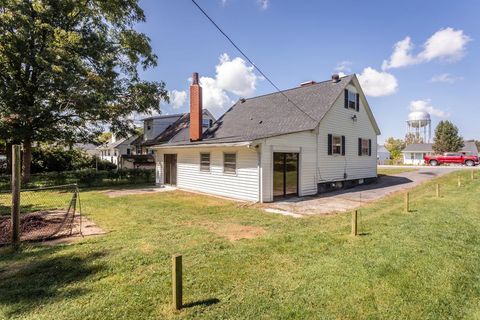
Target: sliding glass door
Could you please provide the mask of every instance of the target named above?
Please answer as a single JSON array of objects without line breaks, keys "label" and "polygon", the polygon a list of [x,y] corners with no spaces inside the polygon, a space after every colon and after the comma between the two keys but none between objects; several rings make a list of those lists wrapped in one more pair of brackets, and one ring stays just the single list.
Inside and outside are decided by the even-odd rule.
[{"label": "sliding glass door", "polygon": [[298,195],[298,173],[299,153],[274,153],[273,166],[273,197],[284,197],[289,196]]}]

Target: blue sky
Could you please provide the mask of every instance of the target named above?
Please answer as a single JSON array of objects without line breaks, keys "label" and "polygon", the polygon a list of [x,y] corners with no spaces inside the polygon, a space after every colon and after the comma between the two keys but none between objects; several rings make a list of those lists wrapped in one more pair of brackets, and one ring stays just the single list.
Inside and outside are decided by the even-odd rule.
[{"label": "blue sky", "polygon": [[[480,21],[477,16],[480,11],[480,1],[473,0],[461,1],[351,1],[197,0],[210,15],[281,89],[294,87],[307,80],[327,80],[335,71],[358,74],[382,132],[379,142],[390,136],[404,137],[405,121],[410,110],[425,110],[431,112],[434,126],[440,119],[452,120],[466,139],[480,139],[480,101],[479,97],[480,82],[477,76],[480,70]],[[255,71],[198,10],[190,0],[141,0],[140,5],[145,10],[147,22],[137,25],[137,29],[151,38],[153,48],[159,59],[158,67],[142,73],[144,79],[165,81],[172,97],[172,104],[162,106],[163,114],[188,111],[188,80],[192,72],[199,72],[204,90],[204,105],[217,115],[222,114],[237,99],[276,91],[273,87]]]}]

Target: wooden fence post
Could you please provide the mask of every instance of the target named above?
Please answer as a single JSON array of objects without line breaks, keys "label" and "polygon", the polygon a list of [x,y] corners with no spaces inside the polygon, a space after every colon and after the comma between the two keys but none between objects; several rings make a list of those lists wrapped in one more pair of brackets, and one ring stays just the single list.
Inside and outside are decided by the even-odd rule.
[{"label": "wooden fence post", "polygon": [[358,224],[357,223],[358,211],[356,210],[355,209],[352,213],[352,234],[353,236],[357,236],[358,232],[357,231]]},{"label": "wooden fence post", "polygon": [[436,187],[436,197],[439,198],[440,196],[440,186],[437,182]]},{"label": "wooden fence post", "polygon": [[181,310],[183,301],[182,300],[183,291],[182,280],[182,255],[178,254],[172,255],[172,282],[173,304],[173,308],[176,310]]},{"label": "wooden fence post", "polygon": [[407,211],[407,214],[410,210],[409,209],[409,192],[407,192],[405,193],[404,204],[404,209],[406,213]]},{"label": "wooden fence post", "polygon": [[20,199],[21,177],[21,145],[14,145],[12,148],[12,175],[11,179],[12,195],[12,202],[11,217],[12,243],[15,248],[18,248],[20,241]]}]

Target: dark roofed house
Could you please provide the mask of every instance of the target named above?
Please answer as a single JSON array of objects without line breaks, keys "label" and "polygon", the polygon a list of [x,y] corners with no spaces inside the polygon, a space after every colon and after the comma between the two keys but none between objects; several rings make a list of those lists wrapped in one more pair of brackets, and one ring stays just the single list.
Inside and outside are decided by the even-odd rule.
[{"label": "dark roofed house", "polygon": [[157,183],[175,185],[180,188],[251,201],[265,202],[291,195],[312,195],[323,189],[346,184],[362,183],[367,179],[376,178],[376,138],[380,131],[356,76],[352,75],[340,78],[336,76],[330,80],[317,83],[312,81],[292,89],[247,99],[241,99],[207,129],[201,130],[203,122],[202,99],[202,89],[198,82],[198,74],[194,74],[190,92],[190,114],[180,118],[149,147],[156,150],[157,172]]},{"label": "dark roofed house", "polygon": [[[433,143],[417,143],[415,144],[410,144],[406,146],[404,150],[402,150],[403,156],[403,160],[404,164],[415,165],[425,165],[424,158],[425,156],[434,154],[433,147]],[[476,145],[474,141],[464,141],[464,146],[460,152],[469,155],[473,155],[478,156],[478,150]]]}]

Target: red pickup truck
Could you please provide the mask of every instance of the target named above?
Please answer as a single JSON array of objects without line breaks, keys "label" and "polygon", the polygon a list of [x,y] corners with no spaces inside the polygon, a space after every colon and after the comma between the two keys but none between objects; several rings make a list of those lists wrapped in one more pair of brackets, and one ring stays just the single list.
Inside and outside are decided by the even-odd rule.
[{"label": "red pickup truck", "polygon": [[443,164],[463,164],[467,166],[474,166],[479,164],[479,156],[473,156],[465,155],[461,153],[446,153],[443,155],[439,155],[425,156],[424,159],[425,163],[433,166],[437,166]]}]

